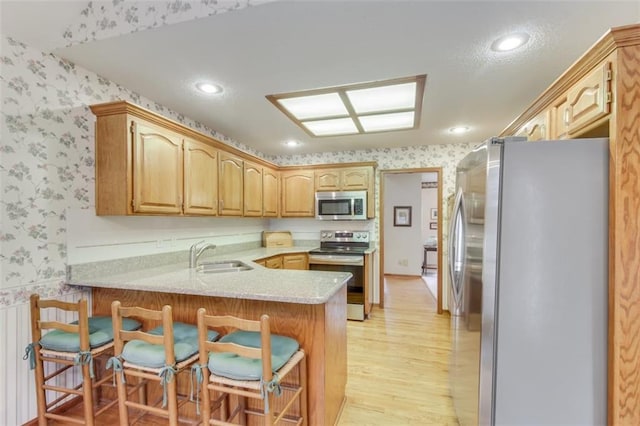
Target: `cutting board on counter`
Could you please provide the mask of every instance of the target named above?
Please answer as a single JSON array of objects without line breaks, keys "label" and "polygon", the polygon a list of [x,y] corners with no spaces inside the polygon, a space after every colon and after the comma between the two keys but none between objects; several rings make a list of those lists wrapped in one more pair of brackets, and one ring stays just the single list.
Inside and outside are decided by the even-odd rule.
[{"label": "cutting board on counter", "polygon": [[263,231],[263,237],[262,239],[264,247],[293,247],[293,241],[292,236],[290,231]]}]

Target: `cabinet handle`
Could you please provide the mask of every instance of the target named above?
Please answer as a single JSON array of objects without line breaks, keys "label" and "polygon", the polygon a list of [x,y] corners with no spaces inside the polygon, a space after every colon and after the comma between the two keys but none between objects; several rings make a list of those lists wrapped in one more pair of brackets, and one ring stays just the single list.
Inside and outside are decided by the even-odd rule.
[{"label": "cabinet handle", "polygon": [[564,124],[565,126],[569,126],[569,107],[566,107],[564,111]]}]

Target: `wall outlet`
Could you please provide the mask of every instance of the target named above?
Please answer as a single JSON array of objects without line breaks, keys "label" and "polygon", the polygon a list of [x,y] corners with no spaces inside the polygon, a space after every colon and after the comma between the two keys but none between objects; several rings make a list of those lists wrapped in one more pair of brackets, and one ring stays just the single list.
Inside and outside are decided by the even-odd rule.
[{"label": "wall outlet", "polygon": [[402,259],[398,260],[398,265],[403,266],[408,266],[408,259]]}]

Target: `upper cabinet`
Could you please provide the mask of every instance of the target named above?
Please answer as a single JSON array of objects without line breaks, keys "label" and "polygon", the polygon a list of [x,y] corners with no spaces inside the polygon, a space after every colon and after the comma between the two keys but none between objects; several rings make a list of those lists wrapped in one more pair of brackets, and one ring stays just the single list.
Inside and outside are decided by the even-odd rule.
[{"label": "upper cabinet", "polygon": [[588,126],[607,116],[610,112],[611,103],[612,97],[611,92],[612,70],[612,62],[608,60],[603,63],[594,69],[568,91],[564,117],[569,135],[575,135]]},{"label": "upper cabinet", "polygon": [[278,217],[280,211],[279,207],[280,179],[280,173],[272,168],[264,167],[263,170],[262,180],[263,184],[262,186],[263,190],[263,217]]},{"label": "upper cabinet", "polygon": [[281,196],[282,202],[281,217],[313,217],[315,214],[314,198],[315,194],[314,187],[314,172],[311,170],[289,170],[281,172],[281,179],[282,187]]},{"label": "upper cabinet", "polygon": [[202,142],[186,138],[184,142],[184,213],[196,215],[216,215],[218,202],[218,151],[214,148]]},{"label": "upper cabinet", "polygon": [[263,215],[263,170],[262,166],[252,163],[248,161],[244,161],[244,216],[249,216],[258,217]]},{"label": "upper cabinet", "polygon": [[525,125],[520,128],[516,134],[516,136],[522,136],[527,137],[528,141],[533,141],[544,140],[549,138],[548,133],[548,115],[546,111],[545,111],[532,119]]},{"label": "upper cabinet", "polygon": [[320,169],[315,171],[315,191],[339,191],[362,190],[368,190],[372,188],[373,174],[373,167],[363,166],[365,167],[352,167],[342,168]]},{"label": "upper cabinet", "polygon": [[183,157],[182,153],[183,141],[181,135],[161,128],[144,120],[136,118],[131,120],[130,131],[133,148],[133,196],[132,205],[134,213],[158,213],[179,214],[182,209],[183,183]]},{"label": "upper cabinet", "polygon": [[242,216],[244,209],[243,200],[244,178],[244,169],[243,160],[239,157],[220,151],[219,166],[219,214],[225,216]]},{"label": "upper cabinet", "polygon": [[374,162],[280,168],[261,159],[242,152],[175,122],[125,101],[90,106],[96,117],[96,215],[190,215],[256,217],[315,217],[315,190],[368,190],[368,217],[374,217]]}]

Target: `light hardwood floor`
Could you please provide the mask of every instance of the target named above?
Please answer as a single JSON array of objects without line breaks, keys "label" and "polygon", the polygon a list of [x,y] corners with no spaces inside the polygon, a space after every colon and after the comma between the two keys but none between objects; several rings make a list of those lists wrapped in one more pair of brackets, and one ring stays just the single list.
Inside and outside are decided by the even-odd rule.
[{"label": "light hardwood floor", "polygon": [[356,425],[458,425],[449,390],[448,374],[451,339],[449,317],[436,315],[436,302],[420,277],[387,276],[385,288],[385,309],[374,309],[370,319],[364,322],[348,322],[348,365],[347,402],[339,422],[339,426]]},{"label": "light hardwood floor", "polygon": [[[385,295],[385,309],[374,308],[370,318],[365,322],[349,321],[347,325],[348,337],[348,364],[347,401],[337,426],[418,425],[457,425],[449,389],[448,374],[451,339],[448,317],[436,315],[436,302],[421,277],[405,277],[391,276],[386,278]],[[118,425],[117,406],[96,419],[96,425]],[[161,424],[162,420],[156,417],[145,418],[135,424],[139,426],[150,426]],[[49,424],[62,425],[68,423],[52,422]]]}]

